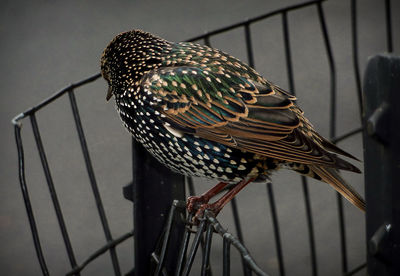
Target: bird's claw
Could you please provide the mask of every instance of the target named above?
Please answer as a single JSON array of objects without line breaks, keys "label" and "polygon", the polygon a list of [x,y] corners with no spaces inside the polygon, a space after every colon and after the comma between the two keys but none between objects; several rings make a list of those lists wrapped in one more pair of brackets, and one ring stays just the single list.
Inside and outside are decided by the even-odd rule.
[{"label": "bird's claw", "polygon": [[194,211],[199,209],[201,206],[207,203],[208,203],[204,197],[202,196],[189,196],[187,199],[186,206],[187,210],[189,213],[193,213]]},{"label": "bird's claw", "polygon": [[215,216],[219,213],[220,209],[217,204],[213,203],[213,204],[204,203],[206,204],[201,204],[192,218],[192,222],[196,225],[198,225],[204,218],[205,212],[206,210],[211,213]]},{"label": "bird's claw", "polygon": [[186,205],[187,209],[190,214],[194,214],[191,221],[194,225],[198,225],[204,218],[205,210],[212,213],[215,216],[220,212],[221,208],[220,203],[219,205],[218,201],[211,204],[208,203],[208,199],[203,196],[192,196],[188,197]]}]

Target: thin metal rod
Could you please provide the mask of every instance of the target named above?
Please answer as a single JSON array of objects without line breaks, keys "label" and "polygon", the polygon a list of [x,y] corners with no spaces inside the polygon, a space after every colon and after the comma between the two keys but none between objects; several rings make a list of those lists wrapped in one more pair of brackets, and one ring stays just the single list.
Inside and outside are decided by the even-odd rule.
[{"label": "thin metal rod", "polygon": [[360,113],[360,118],[362,122],[363,111],[362,98],[362,94],[361,81],[359,65],[358,56],[358,45],[357,24],[357,7],[356,0],[351,0],[351,20],[352,42],[352,47],[353,65],[354,75],[356,83],[356,88],[357,92],[358,102]]},{"label": "thin metal rod", "polygon": [[363,128],[364,127],[359,127],[341,135],[335,137],[331,139],[332,143],[337,143],[345,139],[355,135],[362,132]]},{"label": "thin metal rod", "polygon": [[225,237],[223,239],[223,276],[227,276],[230,275],[230,244],[229,240]]},{"label": "thin metal rod", "polygon": [[264,14],[247,20],[246,21],[237,23],[220,28],[202,35],[197,36],[187,40],[186,41],[190,42],[198,40],[204,39],[205,36],[213,36],[217,34],[221,33],[237,28],[244,26],[246,23],[250,24],[278,14],[292,10],[298,9],[318,3],[325,1],[326,0],[313,0],[315,1],[310,1],[298,4],[293,5]]},{"label": "thin metal rod", "polygon": [[389,53],[393,52],[392,30],[391,13],[391,0],[385,0],[386,26],[387,44],[387,50]]},{"label": "thin metal rod", "polygon": [[251,32],[250,27],[250,23],[247,21],[244,26],[245,33],[246,49],[247,49],[248,63],[250,67],[255,68],[254,58],[252,45]]},{"label": "thin metal rod", "polygon": [[76,267],[77,264],[68,233],[66,227],[65,223],[59,202],[52,178],[48,164],[47,158],[45,153],[38,126],[36,118],[34,112],[30,116],[30,118],[34,136],[38,150],[43,169],[48,186],[58,222],[60,227],[61,232],[66,248],[68,255],[69,260],[72,268]]},{"label": "thin metal rod", "polygon": [[[175,274],[176,276],[180,276],[185,263],[186,254],[189,243],[190,237],[190,231],[188,230],[192,230],[186,228],[184,234],[179,254],[178,256],[176,273]],[[188,218],[188,221],[191,221],[192,217],[192,214],[190,214]],[[186,178],[189,179],[191,178]]]},{"label": "thin metal rod", "polygon": [[[331,95],[330,134],[330,138],[335,137],[336,127],[336,71],[334,63],[333,55],[330,42],[325,20],[322,4],[318,2],[317,7],[320,24],[323,35],[325,46],[327,53],[330,71],[331,79]],[[343,203],[341,197],[339,193],[337,193],[338,214],[339,220],[340,239],[341,243],[342,259],[342,270],[344,273],[347,272],[347,258],[346,237],[344,221]]]},{"label": "thin metal rod", "polygon": [[77,273],[82,271],[87,265],[93,261],[98,257],[106,252],[112,248],[114,248],[119,244],[132,237],[133,235],[133,230],[129,232],[116,239],[109,242],[105,245],[96,251],[91,255],[80,265],[75,268],[71,271],[66,274],[67,276],[71,275],[75,275]]},{"label": "thin metal rod", "polygon": [[333,54],[330,42],[324,14],[323,9],[321,3],[317,3],[317,8],[319,17],[320,25],[322,32],[325,46],[328,58],[329,67],[330,71],[330,93],[331,97],[330,118],[330,136],[331,138],[335,137],[336,119],[336,70],[334,62]]},{"label": "thin metal rod", "polygon": [[25,111],[19,114],[12,119],[13,124],[15,124],[20,120],[34,113],[55,100],[60,97],[67,92],[81,86],[94,81],[101,77],[101,73],[98,73],[88,78],[75,83],[68,86],[55,93],[49,97],[45,99],[37,105],[28,109]]},{"label": "thin metal rod", "polygon": [[194,261],[195,256],[200,243],[200,240],[204,231],[205,226],[206,224],[206,220],[202,220],[200,224],[197,229],[197,232],[194,238],[191,249],[190,248],[188,259],[185,265],[185,267],[183,271],[183,276],[188,276],[190,272],[191,267]]},{"label": "thin metal rod", "polygon": [[[200,241],[200,246],[202,253],[202,261],[203,261],[206,255],[206,252],[207,242],[204,238],[204,235],[202,235]],[[209,266],[206,272],[208,276],[212,276],[211,266]]]},{"label": "thin metal rod", "polygon": [[272,221],[273,229],[275,238],[275,242],[277,255],[279,267],[279,275],[284,276],[285,274],[283,257],[282,250],[280,234],[279,225],[276,207],[273,192],[272,185],[271,181],[266,184],[268,195],[270,208]]},{"label": "thin metal rod", "polygon": [[294,95],[295,95],[295,91],[293,75],[292,63],[290,45],[289,31],[288,26],[287,13],[283,11],[282,16],[283,35],[284,41],[285,54],[286,60],[286,64],[289,86],[289,91]]},{"label": "thin metal rod", "polygon": [[347,273],[348,269],[347,254],[346,235],[345,228],[345,222],[343,206],[343,201],[342,196],[338,193],[335,195],[337,196],[338,214],[339,225],[340,235],[340,242],[342,254],[341,256],[342,258],[342,271],[343,273]]},{"label": "thin metal rod", "polygon": [[18,168],[20,185],[28,217],[34,244],[39,263],[42,271],[42,274],[46,276],[49,275],[46,262],[43,253],[41,246],[39,235],[37,228],[35,219],[26,183],[25,174],[25,170],[24,153],[22,140],[21,135],[21,126],[17,124],[14,125],[16,143],[17,147],[18,155]]},{"label": "thin metal rod", "polygon": [[235,224],[236,231],[239,241],[243,243],[244,239],[243,238],[243,232],[242,232],[240,220],[238,210],[236,198],[233,198],[231,201],[232,211],[234,222],[234,226]]},{"label": "thin metal rod", "polygon": [[209,275],[210,269],[210,255],[212,239],[213,232],[213,228],[211,224],[210,223],[207,227],[205,243],[204,255],[202,259],[202,263],[201,274],[203,276]]},{"label": "thin metal rod", "polygon": [[[159,260],[157,255],[153,252],[151,255],[151,259],[155,262],[153,263],[159,264]],[[161,272],[161,275],[164,276],[168,276],[168,274],[166,268],[164,267]],[[126,275],[130,275],[132,274],[128,274]]]},{"label": "thin metal rod", "polygon": [[[99,191],[89,152],[80,117],[79,112],[77,105],[75,96],[72,89],[67,92],[69,97],[73,115],[81,147],[85,163],[91,186],[100,218],[104,232],[107,242],[111,242],[113,240],[101,198]],[[110,248],[110,253],[111,259],[113,266],[114,271],[116,275],[121,275],[117,254],[115,248]]]},{"label": "thin metal rod", "polygon": [[172,204],[169,214],[168,219],[165,230],[163,242],[158,264],[155,272],[154,275],[160,275],[162,268],[164,265],[166,254],[167,249],[170,238],[171,235],[170,235],[174,217],[175,212],[176,208],[176,204]]},{"label": "thin metal rod", "polygon": [[313,223],[311,207],[309,194],[308,187],[308,182],[305,176],[301,176],[303,191],[305,205],[306,213],[306,217],[309,236],[310,248],[311,257],[311,261],[312,275],[315,276],[318,274],[317,271],[317,259],[315,241]]},{"label": "thin metal rod", "polygon": [[[240,221],[236,198],[233,198],[231,201],[232,212],[234,221],[234,223],[236,230],[237,236],[240,242],[243,243],[243,234]],[[242,265],[244,273],[245,276],[249,275],[250,271],[249,270],[245,264],[243,258],[242,261]]]}]

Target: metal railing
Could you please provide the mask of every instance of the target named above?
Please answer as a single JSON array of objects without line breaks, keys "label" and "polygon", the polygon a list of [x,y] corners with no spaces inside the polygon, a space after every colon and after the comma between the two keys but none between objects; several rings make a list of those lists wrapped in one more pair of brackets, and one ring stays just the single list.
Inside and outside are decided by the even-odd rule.
[{"label": "metal railing", "polygon": [[[69,86],[54,94],[37,105],[16,116],[12,121],[15,131],[15,135],[18,152],[19,180],[32,234],[37,256],[43,275],[49,275],[47,264],[44,256],[28,190],[28,186],[25,175],[24,151],[21,132],[23,119],[29,118],[46,180],[71,267],[71,271],[66,275],[78,275],[89,263],[102,254],[109,252],[115,275],[121,275],[118,259],[115,248],[120,243],[133,236],[134,231],[130,231],[118,238],[113,238],[107,220],[93,169],[75,96],[75,90],[98,79],[101,74],[96,74],[91,77]],[[67,93],[68,94],[75,123],[89,179],[105,236],[106,244],[80,263],[76,260],[53,181],[36,117],[36,113]],[[211,46],[211,38],[223,33],[243,28],[248,62],[251,67],[255,66],[251,27],[253,23],[280,15],[282,22],[283,39],[286,61],[287,75],[290,91],[295,94],[295,88],[288,19],[292,10],[315,7],[318,15],[318,22],[322,35],[330,72],[330,126],[329,136],[334,143],[344,140],[362,131],[362,125],[339,135],[336,132],[336,70],[326,23],[323,5],[324,0],[314,0],[287,7],[191,38],[186,41],[200,41]],[[243,244],[243,234],[238,213],[237,201],[233,199],[231,204],[234,222],[236,228],[237,238],[226,232],[220,223],[208,213],[198,227],[191,248],[187,251],[192,230],[185,228],[182,248],[176,263],[177,271],[176,275],[188,275],[199,244],[203,243],[202,268],[202,275],[210,275],[209,262],[211,238],[214,231],[223,237],[223,269],[224,275],[229,275],[230,245],[236,246],[242,257],[244,275],[251,275],[251,270],[259,275],[266,275],[256,264]],[[312,213],[307,178],[301,177],[308,233],[312,275],[318,275],[316,247]],[[362,118],[362,105],[361,82],[358,57],[357,28],[357,0],[351,0],[351,20],[353,64],[360,112]],[[266,184],[268,200],[270,207],[273,230],[280,275],[285,275],[285,268],[281,243],[281,238],[273,188],[271,183]],[[348,263],[343,205],[341,196],[337,193],[337,200],[343,275],[352,275],[364,268],[367,264],[362,264],[350,270]],[[153,259],[157,265],[156,273],[164,274],[163,267],[168,248],[169,230],[164,233],[164,240],[160,254],[153,253]],[[387,49],[390,53],[393,49],[390,9],[390,0],[385,0]],[[174,211],[166,221],[168,229],[172,226]],[[195,189],[189,180],[189,191],[193,194]],[[179,202],[175,201],[173,209],[180,208]],[[205,240],[202,233],[205,232]]]}]

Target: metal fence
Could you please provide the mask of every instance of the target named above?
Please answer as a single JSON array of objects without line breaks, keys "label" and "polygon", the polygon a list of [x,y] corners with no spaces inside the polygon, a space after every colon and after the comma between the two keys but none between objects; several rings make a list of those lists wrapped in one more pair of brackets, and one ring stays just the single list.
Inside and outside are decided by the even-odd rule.
[{"label": "metal fence", "polygon": [[[100,73],[89,78],[71,85],[54,94],[37,105],[16,116],[12,121],[14,125],[16,142],[18,151],[19,179],[38,259],[43,275],[49,274],[33,212],[26,179],[22,135],[22,120],[29,118],[43,169],[71,267],[67,275],[78,275],[92,261],[102,254],[109,252],[115,275],[122,275],[116,252],[116,246],[134,235],[145,235],[147,231],[139,232],[144,223],[135,215],[135,229],[118,238],[112,236],[97,184],[75,96],[75,90],[99,79]],[[66,94],[68,95],[89,179],[104,232],[106,243],[85,260],[77,262],[53,181],[39,127],[35,114],[45,107]],[[176,275],[189,275],[191,266],[200,243],[203,252],[202,257],[201,275],[211,275],[209,260],[212,236],[214,232],[223,237],[223,274],[229,276],[230,249],[232,244],[242,256],[244,275],[251,275],[253,271],[258,275],[267,275],[257,265],[243,244],[243,233],[239,219],[237,201],[232,200],[233,217],[236,228],[237,238],[225,231],[223,226],[208,213],[195,231],[185,223],[185,212],[181,201],[173,201],[173,199],[184,199],[184,185],[176,185],[165,193],[169,195],[162,204],[163,210],[173,202],[170,215],[159,221],[149,242],[139,246],[135,243],[135,249],[139,252],[146,250],[147,254],[135,254],[135,275],[143,275],[138,271],[141,262],[151,254],[156,275],[166,275],[172,268]],[[243,29],[249,66],[255,67],[255,62],[252,45],[252,24],[273,17],[281,17],[289,90],[295,94],[295,89],[288,20],[291,11],[299,9],[315,7],[328,61],[330,73],[330,138],[335,144],[362,131],[362,126],[339,135],[336,132],[336,69],[324,13],[323,0],[315,0],[287,7],[216,30],[202,34],[187,41],[199,41],[209,46],[212,38],[232,30]],[[307,224],[312,275],[318,275],[316,249],[311,206],[307,178],[301,177]],[[361,119],[363,114],[362,105],[361,80],[358,59],[357,26],[357,0],[351,0],[351,22],[353,63]],[[337,202],[343,275],[352,275],[364,268],[366,263],[350,268],[348,264],[344,215],[342,197],[337,193]],[[266,186],[271,215],[280,275],[285,275],[278,216],[276,210],[273,187],[270,182]],[[136,211],[142,212],[139,198],[146,194],[159,187],[153,186],[146,191],[139,187],[145,180],[134,175],[133,186],[128,186],[124,192],[126,197],[134,200]],[[390,0],[385,0],[387,51],[393,51],[392,41]],[[133,170],[136,174],[139,165],[137,159],[140,148],[133,142]],[[168,175],[162,180],[162,173],[157,180],[183,184],[183,177]],[[189,180],[189,193],[194,193],[192,182]],[[154,240],[154,236],[163,232],[161,239]],[[194,237],[189,250],[189,239],[193,233]],[[174,238],[170,239],[173,231],[177,231]],[[148,248],[155,244],[159,246]]]}]

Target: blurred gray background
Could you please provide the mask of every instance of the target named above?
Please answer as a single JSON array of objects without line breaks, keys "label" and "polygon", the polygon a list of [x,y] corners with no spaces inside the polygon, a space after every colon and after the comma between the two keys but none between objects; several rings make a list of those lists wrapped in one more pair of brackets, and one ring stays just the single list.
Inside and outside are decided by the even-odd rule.
[{"label": "blurred gray background", "polygon": [[[2,1],[0,13],[0,58],[1,62],[0,103],[1,152],[0,167],[0,275],[41,275],[20,190],[17,171],[17,155],[11,118],[63,87],[98,72],[100,55],[107,44],[118,33],[136,28],[151,32],[172,41],[181,41],[205,32],[292,4],[304,1],[300,0],[238,1]],[[105,242],[84,164],[67,96],[36,113],[51,170],[78,262],[82,261]],[[96,175],[113,236],[116,237],[132,229],[132,204],[122,197],[122,187],[131,180],[130,136],[123,128],[111,103],[105,103],[106,83],[100,80],[77,91],[76,95]],[[329,106],[329,70],[315,6],[288,13],[296,92],[299,98],[299,104],[321,134],[328,136]],[[281,231],[284,258],[287,275],[310,275],[310,259],[303,198],[300,179],[295,173],[283,171],[273,176],[275,196]],[[350,0],[333,1],[323,3],[337,70],[337,90],[338,96],[337,133],[341,134],[360,125],[351,56],[350,14]],[[70,269],[32,134],[29,120],[25,120],[22,131],[25,151],[27,181],[47,262],[51,275],[62,275]],[[272,275],[277,275],[278,271],[265,185],[251,185],[238,195],[245,242],[260,266]],[[310,181],[319,275],[339,275],[341,271],[336,196],[331,188],[315,181]],[[284,88],[288,88],[283,46],[281,20],[280,16],[252,25],[252,32],[256,69],[266,77]],[[359,1],[359,54],[362,73],[368,56],[384,51],[386,47],[383,1],[363,0]],[[365,261],[365,245],[364,214],[345,201],[345,211],[349,265],[351,269]],[[239,29],[211,39],[212,45],[246,61],[243,29]],[[112,271],[109,255],[105,254],[88,267],[82,275],[110,275]],[[127,272],[132,268],[133,248],[131,241],[117,247],[122,271]],[[398,53],[400,25],[400,1],[392,1],[394,49]],[[342,148],[363,159],[361,134],[339,144]],[[363,194],[363,175],[344,173],[344,178]],[[219,241],[213,242],[214,275],[219,275],[221,266],[219,253],[221,249]],[[230,207],[228,206],[219,217],[224,226],[233,231]],[[216,183],[196,179],[196,188],[199,194]],[[242,275],[238,263],[232,262],[233,275]],[[367,275],[365,270],[357,275]]]}]

